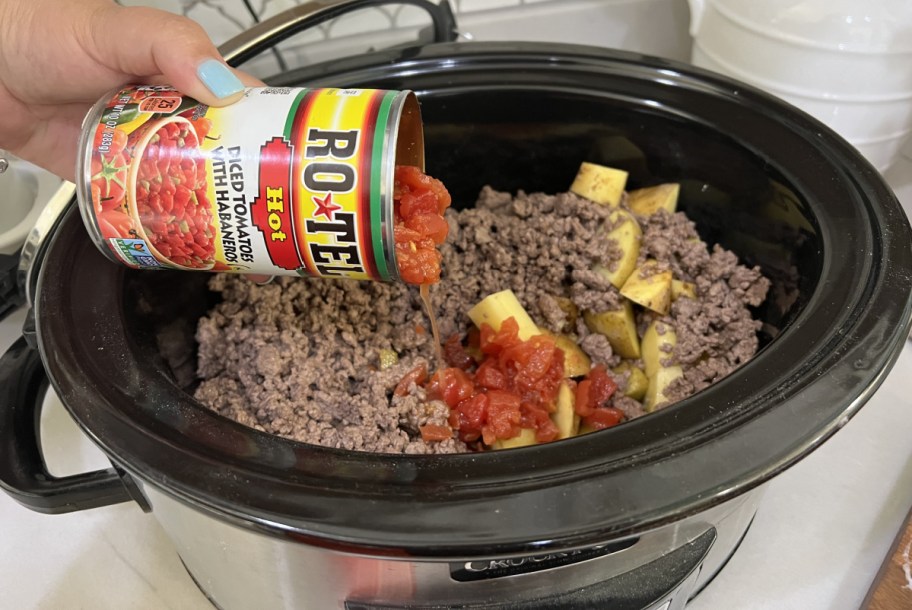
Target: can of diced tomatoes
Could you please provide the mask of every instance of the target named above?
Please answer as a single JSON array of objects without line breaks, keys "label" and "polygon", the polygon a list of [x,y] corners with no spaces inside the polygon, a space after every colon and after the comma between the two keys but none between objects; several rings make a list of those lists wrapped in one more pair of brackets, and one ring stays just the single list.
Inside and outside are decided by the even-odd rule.
[{"label": "can of diced tomatoes", "polygon": [[359,89],[249,88],[241,101],[224,108],[207,107],[167,86],[126,86],[97,103],[84,120],[77,171],[77,193],[82,217],[97,246],[110,258],[133,268],[197,270],[378,280],[398,280],[393,214],[394,174],[398,166],[424,167],[423,132],[418,102],[413,92]]}]

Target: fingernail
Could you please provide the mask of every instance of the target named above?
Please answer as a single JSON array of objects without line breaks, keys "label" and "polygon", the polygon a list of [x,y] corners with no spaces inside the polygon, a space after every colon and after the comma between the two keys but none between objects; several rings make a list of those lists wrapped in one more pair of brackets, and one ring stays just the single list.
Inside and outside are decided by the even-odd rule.
[{"label": "fingernail", "polygon": [[217,97],[221,99],[228,97],[237,93],[244,89],[244,85],[230,69],[225,64],[218,60],[214,59],[208,59],[199,64],[197,71],[197,75],[206,87]]}]

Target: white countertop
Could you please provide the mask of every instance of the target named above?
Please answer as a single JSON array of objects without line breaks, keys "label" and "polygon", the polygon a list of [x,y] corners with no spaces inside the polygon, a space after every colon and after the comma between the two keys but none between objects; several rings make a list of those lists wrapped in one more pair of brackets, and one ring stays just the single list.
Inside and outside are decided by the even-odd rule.
[{"label": "white countertop", "polygon": [[[859,608],[912,502],[912,344],[907,344],[897,363],[879,391],[852,421],[817,451],[769,483],[754,523],[738,551],[719,576],[688,606],[689,610],[730,609],[825,610]],[[0,492],[0,609],[80,609],[105,610],[178,608],[188,610],[212,608],[184,570],[175,551],[152,515],[130,503],[64,515],[49,516],[31,512]],[[60,476],[107,466],[105,458],[79,431],[55,396],[47,398],[42,423],[43,445],[52,473]],[[912,208],[912,161],[905,159],[886,175],[908,210]],[[25,312],[21,310],[0,323],[0,350],[4,350],[18,337]]]}]

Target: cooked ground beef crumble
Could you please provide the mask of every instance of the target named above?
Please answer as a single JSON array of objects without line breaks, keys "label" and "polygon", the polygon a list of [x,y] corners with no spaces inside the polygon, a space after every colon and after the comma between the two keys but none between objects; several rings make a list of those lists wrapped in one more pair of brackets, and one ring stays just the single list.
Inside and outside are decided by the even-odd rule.
[{"label": "cooked ground beef crumble", "polygon": [[[423,388],[415,385],[407,396],[393,396],[393,390],[402,377],[422,361],[435,368],[434,346],[416,288],[400,284],[282,278],[262,286],[228,274],[215,275],[209,284],[223,299],[199,324],[197,332],[199,385],[195,397],[220,414],[257,429],[309,443],[354,450],[391,453],[450,453],[468,450],[459,440],[424,442],[418,428],[427,423],[445,424],[449,411],[444,402],[427,400]],[[610,267],[620,255],[616,244],[604,238],[609,209],[569,193],[554,195],[519,192],[514,196],[485,187],[474,208],[446,213],[451,233],[443,246],[443,280],[430,290],[442,337],[465,333],[470,325],[466,311],[488,294],[510,288],[539,326],[555,332],[573,332],[593,362],[613,367],[621,362],[604,336],[590,332],[580,316],[575,325],[557,299],[569,297],[579,310],[601,311],[619,306],[619,292],[592,268],[598,264]],[[678,279],[695,283],[698,299],[678,298],[663,321],[674,327],[679,342],[668,360],[682,366],[685,374],[670,387],[671,403],[706,387],[747,361],[757,351],[759,322],[752,319],[749,308],[764,301],[770,283],[757,270],[739,264],[734,254],[717,246],[709,251],[684,213],[659,213],[639,220],[643,231],[639,260],[656,259]],[[641,403],[619,395],[613,403],[630,419],[644,414]],[[399,362],[381,371],[378,365],[382,349],[397,352]],[[641,310],[636,316],[640,334],[659,314]],[[622,389],[627,380],[620,374],[617,379]]]}]

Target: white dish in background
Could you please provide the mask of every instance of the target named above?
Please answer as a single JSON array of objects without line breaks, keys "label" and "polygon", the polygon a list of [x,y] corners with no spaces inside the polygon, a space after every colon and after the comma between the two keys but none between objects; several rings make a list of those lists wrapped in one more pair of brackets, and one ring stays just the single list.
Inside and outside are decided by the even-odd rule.
[{"label": "white dish in background", "polygon": [[60,183],[61,179],[27,162],[11,158],[8,168],[0,176],[0,254],[11,255],[19,250],[51,195]]},{"label": "white dish in background", "polygon": [[763,0],[689,0],[692,10],[691,32],[694,37],[692,60],[694,64],[732,77],[763,89],[806,111],[828,125],[854,145],[882,172],[892,166],[912,129],[912,4],[906,0]]}]

